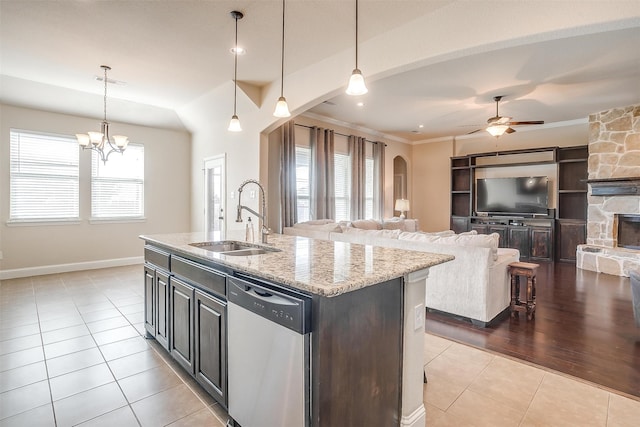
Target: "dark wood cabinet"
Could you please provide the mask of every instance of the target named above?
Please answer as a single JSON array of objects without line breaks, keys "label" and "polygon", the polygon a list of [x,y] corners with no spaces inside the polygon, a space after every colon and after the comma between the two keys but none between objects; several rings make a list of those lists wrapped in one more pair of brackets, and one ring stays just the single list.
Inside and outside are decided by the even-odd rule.
[{"label": "dark wood cabinet", "polygon": [[577,246],[586,242],[587,199],[588,189],[587,181],[588,175],[588,146],[558,148],[558,202],[557,217],[556,260],[566,262],[575,262]]},{"label": "dark wood cabinet", "polygon": [[586,240],[586,222],[578,220],[566,220],[560,219],[557,221],[558,237],[556,243],[557,260],[565,262],[576,262],[576,249],[579,244],[583,244]]},{"label": "dark wood cabinet", "polygon": [[467,217],[451,217],[451,221],[450,228],[457,234],[468,231],[469,229],[469,218]]},{"label": "dark wood cabinet", "polygon": [[510,247],[509,246],[508,231],[509,227],[505,225],[489,225],[487,228],[487,234],[497,233],[500,237],[499,242],[499,247],[504,248]]},{"label": "dark wood cabinet", "polygon": [[156,303],[154,308],[156,317],[156,331],[155,338],[164,348],[169,349],[169,284],[170,278],[169,274],[161,270],[156,270],[155,279],[155,290]]},{"label": "dark wood cabinet", "polygon": [[226,302],[220,300],[196,290],[195,295],[195,368],[196,380],[213,396],[226,405],[227,386],[226,331]]},{"label": "dark wood cabinet", "polygon": [[170,330],[171,334],[170,345],[170,352],[174,359],[188,371],[192,374],[194,373],[194,325],[193,321],[194,305],[194,287],[173,276],[169,282],[170,290]]},{"label": "dark wood cabinet", "polygon": [[530,246],[529,260],[535,260],[549,261],[553,260],[553,229],[549,227],[530,227]]},{"label": "dark wood cabinet", "polygon": [[145,329],[148,335],[154,337],[156,336],[156,326],[155,303],[156,300],[155,295],[156,292],[155,287],[155,270],[153,266],[147,264],[144,267],[144,294],[145,298],[144,311],[144,321]]},{"label": "dark wood cabinet", "polygon": [[529,228],[525,227],[514,226],[514,227],[509,228],[508,232],[509,240],[509,247],[511,248],[518,249],[520,253],[520,259],[528,259],[530,250],[530,239]]}]

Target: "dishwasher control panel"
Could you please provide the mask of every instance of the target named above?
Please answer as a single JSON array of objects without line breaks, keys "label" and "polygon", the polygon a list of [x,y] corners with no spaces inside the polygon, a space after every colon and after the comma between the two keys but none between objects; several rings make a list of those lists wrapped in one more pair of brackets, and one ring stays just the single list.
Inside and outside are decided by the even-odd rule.
[{"label": "dishwasher control panel", "polygon": [[229,303],[234,303],[264,318],[301,334],[305,334],[311,331],[311,298],[289,292],[285,289],[272,284],[259,283],[229,276],[228,283],[227,296]]}]

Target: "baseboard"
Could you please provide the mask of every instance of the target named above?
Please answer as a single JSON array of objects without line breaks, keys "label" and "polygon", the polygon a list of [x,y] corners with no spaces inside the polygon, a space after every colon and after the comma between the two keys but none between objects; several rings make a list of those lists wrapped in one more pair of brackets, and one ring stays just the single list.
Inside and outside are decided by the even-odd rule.
[{"label": "baseboard", "polygon": [[488,322],[486,322],[475,319],[454,314],[431,308],[427,307],[427,313],[431,312],[448,317],[450,317],[460,321],[472,323],[475,326],[481,328],[485,328],[496,325],[501,322],[504,318],[508,317],[510,312],[508,307],[507,307]]},{"label": "baseboard", "polygon": [[407,415],[403,415],[401,420],[400,427],[422,427],[426,425],[426,412],[425,407],[422,403],[413,413]]},{"label": "baseboard", "polygon": [[144,264],[144,256],[93,261],[65,264],[31,267],[7,270],[0,270],[0,280],[5,280],[18,278],[54,274],[76,271],[99,269],[106,268],[123,266],[140,264]]}]

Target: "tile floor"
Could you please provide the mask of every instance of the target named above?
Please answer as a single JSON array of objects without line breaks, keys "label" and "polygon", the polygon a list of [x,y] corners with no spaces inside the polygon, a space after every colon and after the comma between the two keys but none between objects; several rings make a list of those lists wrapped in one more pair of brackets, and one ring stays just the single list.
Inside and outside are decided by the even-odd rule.
[{"label": "tile floor", "polygon": [[[142,266],[131,266],[0,281],[0,426],[167,426],[201,426],[224,427],[227,419],[225,411],[173,362],[154,340],[144,340],[142,282]],[[429,378],[424,395],[428,425],[546,426],[636,426],[640,416],[640,402],[572,379],[428,334],[425,346],[425,368]]]}]

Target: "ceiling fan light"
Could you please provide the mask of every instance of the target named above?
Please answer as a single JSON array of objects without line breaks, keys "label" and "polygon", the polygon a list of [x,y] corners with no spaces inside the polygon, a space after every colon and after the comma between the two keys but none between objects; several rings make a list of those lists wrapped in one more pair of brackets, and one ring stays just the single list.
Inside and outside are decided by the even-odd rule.
[{"label": "ceiling fan light", "polygon": [[367,87],[366,87],[364,78],[360,70],[356,68],[354,69],[350,78],[348,86],[346,90],[346,94],[354,96],[363,95],[367,93],[368,91]]},{"label": "ceiling fan light", "polygon": [[488,133],[497,138],[504,134],[510,126],[506,125],[496,124],[497,125],[492,125],[487,127],[486,130]]},{"label": "ceiling fan light", "polygon": [[292,116],[289,110],[287,102],[284,96],[279,97],[279,98],[275,108],[273,115],[277,117],[283,118]]},{"label": "ceiling fan light", "polygon": [[229,124],[228,131],[234,132],[238,132],[242,131],[242,130],[238,116],[234,114],[231,119]]}]

